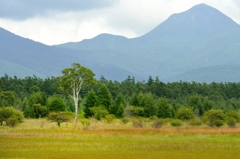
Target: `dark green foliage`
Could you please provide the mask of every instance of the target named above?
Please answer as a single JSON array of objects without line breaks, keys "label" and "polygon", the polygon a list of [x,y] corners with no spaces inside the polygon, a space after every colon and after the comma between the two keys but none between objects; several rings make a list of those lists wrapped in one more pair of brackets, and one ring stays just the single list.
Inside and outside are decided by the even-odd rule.
[{"label": "dark green foliage", "polygon": [[213,102],[208,99],[208,97],[205,97],[203,101],[204,112],[205,111],[207,111],[213,108],[214,105]]},{"label": "dark green foliage", "polygon": [[145,93],[141,102],[144,109],[144,116],[148,117],[152,116],[157,115],[157,109],[154,101],[153,96],[151,93],[147,93],[146,95]]},{"label": "dark green foliage", "polygon": [[171,107],[167,99],[165,98],[160,98],[159,100],[158,98],[157,104],[158,112],[157,116],[160,118],[171,118],[172,116]]},{"label": "dark green foliage", "polygon": [[194,118],[194,114],[191,108],[181,107],[183,108],[178,109],[176,113],[176,118],[184,121],[190,120]]},{"label": "dark green foliage", "polygon": [[[104,106],[107,111],[119,118],[126,116],[144,116],[146,117],[157,116],[161,118],[175,118],[178,110],[182,107],[191,107],[193,112],[198,117],[203,117],[202,113],[211,109],[222,109],[227,115],[229,111],[236,111],[234,117],[239,121],[238,117],[236,117],[236,113],[240,108],[240,83],[234,83],[230,82],[226,83],[219,83],[213,82],[208,84],[206,83],[186,82],[182,81],[169,83],[164,83],[159,80],[157,76],[155,80],[145,81],[135,81],[134,77],[129,77],[125,80],[121,82],[108,80],[103,77],[99,80],[98,84],[91,88],[90,86],[84,86],[81,96],[84,102],[78,104],[83,105],[85,117],[91,117],[93,115],[88,107],[99,106],[99,103],[104,103]],[[0,78],[0,106],[6,106],[10,105],[23,111],[25,117],[32,118],[38,118],[39,116],[33,104],[41,104],[41,106],[49,106],[49,100],[55,98],[56,96],[65,103],[65,108],[56,106],[62,104],[55,104],[56,108],[61,108],[59,111],[67,110],[73,112],[74,110],[74,104],[70,96],[59,94],[59,90],[57,88],[59,85],[55,77],[44,79],[38,78],[35,76],[22,79],[6,76]],[[111,94],[115,94],[112,97]]]},{"label": "dark green foliage", "polygon": [[97,105],[99,105],[103,106],[109,111],[110,111],[112,102],[112,97],[110,92],[106,86],[105,84],[102,84],[100,88],[98,90],[97,97],[98,95],[97,101]]},{"label": "dark green foliage", "polygon": [[135,106],[139,106],[140,105],[139,102],[137,94],[133,93],[130,100],[130,105]]},{"label": "dark green foliage", "polygon": [[0,124],[3,125],[4,121],[6,125],[9,126],[13,127],[18,124],[23,122],[24,117],[22,112],[13,108],[14,107],[2,107],[4,108],[0,108]]},{"label": "dark green foliage", "polygon": [[65,106],[66,108],[63,98],[61,98],[61,97],[57,95],[52,95],[54,96],[49,97],[47,101],[47,106],[50,112],[51,111],[56,111],[54,112],[61,111],[65,111]]},{"label": "dark green foliage", "polygon": [[1,91],[0,89],[0,107],[3,106],[13,106],[15,104],[16,100],[17,100],[14,92],[12,91]]},{"label": "dark green foliage", "polygon": [[66,122],[68,122],[70,119],[69,115],[67,113],[63,112],[51,112],[50,114],[49,112],[48,119],[49,120],[55,122],[57,122],[57,124],[60,128],[61,123]]},{"label": "dark green foliage", "polygon": [[206,123],[210,126],[212,127],[214,126],[219,127],[223,125],[224,125],[225,121],[225,115],[223,111],[221,110],[216,110],[212,109],[208,111],[204,113],[204,114],[203,118]]},{"label": "dark green foliage", "polygon": [[124,109],[126,105],[126,103],[122,94],[118,94],[115,100],[111,110],[111,113],[114,114],[119,118],[123,117]]},{"label": "dark green foliage", "polygon": [[191,96],[189,99],[188,105],[193,108],[195,116],[198,117],[203,115],[204,111],[203,106],[201,100],[201,98],[197,95],[193,95],[195,96]]},{"label": "dark green foliage", "polygon": [[84,116],[87,118],[93,116],[93,114],[90,110],[90,108],[94,107],[96,105],[97,99],[97,98],[94,91],[92,90],[90,90],[87,95],[85,100],[84,107],[84,114],[85,112]]}]

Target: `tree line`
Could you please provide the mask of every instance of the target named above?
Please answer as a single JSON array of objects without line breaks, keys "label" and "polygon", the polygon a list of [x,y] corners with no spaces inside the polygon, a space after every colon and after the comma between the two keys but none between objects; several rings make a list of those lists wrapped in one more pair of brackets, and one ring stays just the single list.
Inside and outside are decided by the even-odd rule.
[{"label": "tree line", "polygon": [[[78,100],[77,102],[80,107],[78,113],[87,118],[90,117],[94,117],[100,119],[109,114],[111,114],[119,118],[138,116],[144,117],[175,118],[179,115],[179,111],[185,108],[189,109],[195,117],[202,117],[204,113],[210,110],[221,110],[225,113],[232,111],[238,111],[240,108],[240,83],[233,82],[219,83],[214,82],[208,83],[187,82],[183,81],[164,83],[158,77],[152,78],[151,75],[147,81],[138,81],[133,77],[128,76],[126,79],[120,82],[116,81],[108,80],[102,77],[98,80],[95,85],[82,85]],[[6,74],[0,78],[0,107],[11,106],[23,112],[24,116],[28,118],[39,118],[47,116],[51,112],[75,112],[76,105],[70,97],[61,90],[61,81],[56,77],[49,77],[44,79],[34,76],[30,76],[23,78],[11,77]]]}]

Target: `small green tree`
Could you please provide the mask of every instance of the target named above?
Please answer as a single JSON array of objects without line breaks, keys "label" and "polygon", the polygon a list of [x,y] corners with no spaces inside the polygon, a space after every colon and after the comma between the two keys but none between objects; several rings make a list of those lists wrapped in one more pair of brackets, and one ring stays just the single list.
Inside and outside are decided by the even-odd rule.
[{"label": "small green tree", "polygon": [[18,124],[23,122],[24,117],[22,112],[13,108],[14,107],[2,107],[4,108],[0,108],[0,122],[2,126],[4,121],[8,127],[9,126],[13,127]]},{"label": "small green tree", "polygon": [[57,124],[60,128],[61,123],[66,122],[67,122],[71,119],[70,118],[67,113],[63,112],[51,112],[50,114],[49,112],[48,119],[49,120],[55,122],[57,122]]}]

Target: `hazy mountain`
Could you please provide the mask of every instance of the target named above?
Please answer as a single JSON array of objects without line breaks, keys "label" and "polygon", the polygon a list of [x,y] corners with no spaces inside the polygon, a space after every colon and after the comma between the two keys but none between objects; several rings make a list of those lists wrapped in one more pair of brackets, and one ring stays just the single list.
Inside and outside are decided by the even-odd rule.
[{"label": "hazy mountain", "polygon": [[[123,80],[129,75],[133,75],[142,79],[139,75],[128,71],[120,67],[102,62],[101,58],[97,59],[95,57],[100,52],[88,50],[90,51],[85,50],[79,51],[49,46],[21,37],[10,32],[0,27],[0,61],[1,65],[0,70],[0,74],[2,77],[5,73],[11,76],[24,77],[33,75],[33,74],[39,77],[56,76],[61,74],[61,70],[67,67],[70,67],[73,62],[78,62],[85,66],[91,68],[95,73],[98,78],[102,75],[109,79],[119,79]],[[106,51],[101,54],[109,54],[109,51]]]},{"label": "hazy mountain", "polygon": [[[30,74],[34,74],[42,77],[45,76],[59,75],[61,70],[74,62],[79,62],[83,65],[90,68],[96,73],[99,78],[102,75],[108,79],[117,80],[123,80],[129,75],[134,77],[139,80],[146,79],[150,76],[157,76],[164,81],[180,80],[211,81],[239,81],[238,76],[237,68],[240,66],[240,56],[239,52],[240,48],[240,26],[231,19],[216,9],[204,4],[199,4],[182,13],[173,14],[167,19],[152,30],[144,35],[140,37],[129,39],[122,36],[107,34],[101,34],[91,39],[83,40],[79,42],[71,42],[55,46],[48,46],[20,37],[0,28],[0,61],[5,67],[0,69],[0,73],[23,75]],[[222,76],[216,76],[215,72],[220,72]]]}]

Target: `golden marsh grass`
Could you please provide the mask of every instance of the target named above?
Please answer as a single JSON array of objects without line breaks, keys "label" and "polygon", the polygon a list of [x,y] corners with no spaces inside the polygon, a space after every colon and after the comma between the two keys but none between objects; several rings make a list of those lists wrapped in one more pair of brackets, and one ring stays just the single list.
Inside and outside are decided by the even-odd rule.
[{"label": "golden marsh grass", "polygon": [[27,120],[22,124],[14,128],[4,127],[0,127],[0,158],[9,159],[31,159],[37,158],[40,159],[50,159],[54,158],[59,159],[81,158],[85,159],[103,159],[107,158],[122,159],[137,159],[142,158],[146,159],[150,158],[169,158],[173,159],[186,158],[217,158],[240,158],[240,128],[235,128],[233,129],[225,127],[221,128],[208,128],[207,126],[195,127],[196,128],[184,126],[180,128],[174,128],[167,126],[158,129],[154,129],[147,125],[143,128],[135,128],[129,123],[125,125],[118,121],[112,123],[98,122],[93,122],[89,127],[85,127],[79,123],[76,127],[71,123],[63,123],[59,129],[55,123],[51,123],[43,119],[40,120]]}]

